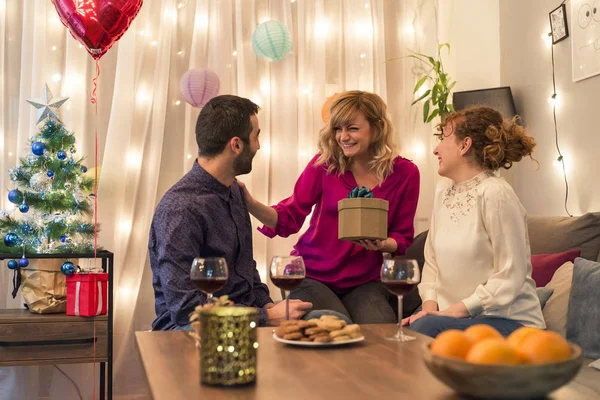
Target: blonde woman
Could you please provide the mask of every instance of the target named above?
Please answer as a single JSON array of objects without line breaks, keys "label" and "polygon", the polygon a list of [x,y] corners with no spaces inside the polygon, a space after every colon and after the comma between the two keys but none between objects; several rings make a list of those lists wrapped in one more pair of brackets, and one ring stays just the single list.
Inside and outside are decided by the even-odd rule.
[{"label": "blonde woman", "polygon": [[[389,294],[380,282],[380,270],[384,252],[404,254],[413,239],[413,224],[419,193],[419,171],[411,161],[398,156],[393,138],[394,134],[385,103],[378,95],[360,91],[350,91],[342,94],[331,107],[330,122],[322,129],[318,144],[320,152],[309,163],[297,181],[292,196],[271,207],[258,202],[245,190],[249,212],[265,225],[259,230],[268,237],[286,237],[299,231],[309,213],[313,211],[308,230],[300,237],[291,254],[304,257],[307,279],[292,293],[290,297],[312,302],[314,310],[326,309],[340,312],[357,323],[396,323],[396,317],[389,301]],[[342,241],[337,238],[338,221],[337,202],[358,186],[368,187],[376,198],[389,200],[388,236],[386,240],[353,242]]]}]

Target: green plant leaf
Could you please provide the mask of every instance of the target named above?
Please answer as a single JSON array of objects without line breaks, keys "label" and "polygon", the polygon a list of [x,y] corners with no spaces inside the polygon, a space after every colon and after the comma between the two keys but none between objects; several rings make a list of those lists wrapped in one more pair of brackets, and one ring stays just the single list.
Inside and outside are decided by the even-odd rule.
[{"label": "green plant leaf", "polygon": [[453,105],[451,104],[447,104],[446,107],[449,112],[455,112],[455,109]]},{"label": "green plant leaf", "polygon": [[425,83],[428,77],[428,75],[426,75],[419,79],[419,80],[416,84],[414,88],[413,93],[416,93],[421,86]]},{"label": "green plant leaf", "polygon": [[434,70],[438,73],[440,72],[441,65],[440,61],[436,61],[434,66]]},{"label": "green plant leaf", "polygon": [[412,102],[411,105],[413,105],[427,97],[430,94],[431,90],[428,90],[422,94],[420,97]]},{"label": "green plant leaf", "polygon": [[415,55],[408,55],[407,58],[412,58],[417,60],[425,64],[430,64],[428,60],[427,61],[427,57],[423,58],[420,57]]},{"label": "green plant leaf", "polygon": [[427,59],[431,65],[433,65],[435,64],[435,60],[433,57],[429,56],[426,55],[421,53],[415,52],[411,50],[413,54],[413,58],[414,56],[414,55],[422,57]]},{"label": "green plant leaf", "polygon": [[435,117],[439,115],[439,109],[435,109],[427,119],[427,123],[431,122]]},{"label": "green plant leaf", "polygon": [[438,100],[438,108],[442,110],[444,110],[447,102],[448,93],[446,92],[445,92],[441,94]]},{"label": "green plant leaf", "polygon": [[427,100],[424,105],[423,110],[423,122],[426,122],[428,117],[430,105],[430,100]]},{"label": "green plant leaf", "polygon": [[442,47],[446,47],[448,48],[448,52],[450,52],[450,44],[448,43],[443,43],[438,45],[438,53],[444,48]]},{"label": "green plant leaf", "polygon": [[433,102],[436,103],[438,99],[439,88],[440,88],[439,84],[437,82],[432,89],[431,97]]},{"label": "green plant leaf", "polygon": [[447,74],[445,73],[441,73],[439,76],[440,81],[442,86],[446,86],[447,82]]},{"label": "green plant leaf", "polygon": [[456,82],[456,81],[452,82],[448,87],[448,91],[451,91],[454,86],[455,86]]}]

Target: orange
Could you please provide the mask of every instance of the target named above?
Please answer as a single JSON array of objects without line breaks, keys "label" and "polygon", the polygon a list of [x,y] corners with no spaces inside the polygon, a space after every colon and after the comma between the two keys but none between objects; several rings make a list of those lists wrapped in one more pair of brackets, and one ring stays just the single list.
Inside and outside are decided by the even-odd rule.
[{"label": "orange", "polygon": [[529,335],[518,345],[517,350],[521,357],[530,363],[537,364],[553,363],[563,361],[569,359],[571,355],[571,350],[569,344],[562,336],[555,332],[547,331],[540,331]]},{"label": "orange", "polygon": [[479,325],[474,325],[470,327],[465,330],[465,334],[468,336],[476,343],[485,339],[503,339],[503,336],[494,328],[488,325],[484,324],[477,324]]},{"label": "orange", "polygon": [[516,350],[504,339],[490,338],[492,339],[485,339],[475,344],[471,349],[466,357],[466,361],[475,364],[495,364],[512,365],[519,364],[521,360]]},{"label": "orange", "polygon": [[435,354],[443,356],[464,359],[474,343],[463,331],[452,329],[443,332],[439,334],[431,345],[431,351]]},{"label": "orange", "polygon": [[536,328],[530,327],[521,327],[510,334],[507,339],[510,344],[517,349],[518,349],[522,341],[530,335],[542,331],[542,330]]}]

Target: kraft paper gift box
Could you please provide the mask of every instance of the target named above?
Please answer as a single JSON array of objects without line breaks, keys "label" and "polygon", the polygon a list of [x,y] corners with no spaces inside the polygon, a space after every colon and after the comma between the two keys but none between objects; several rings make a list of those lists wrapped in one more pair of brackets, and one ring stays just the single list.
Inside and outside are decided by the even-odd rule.
[{"label": "kraft paper gift box", "polygon": [[90,316],[103,315],[107,313],[108,273],[78,273],[66,277],[67,285],[67,315],[78,316]]},{"label": "kraft paper gift box", "polygon": [[388,218],[389,202],[383,199],[358,197],[360,198],[347,198],[343,199],[338,202],[338,239],[352,241],[364,239],[386,239],[388,236]]}]

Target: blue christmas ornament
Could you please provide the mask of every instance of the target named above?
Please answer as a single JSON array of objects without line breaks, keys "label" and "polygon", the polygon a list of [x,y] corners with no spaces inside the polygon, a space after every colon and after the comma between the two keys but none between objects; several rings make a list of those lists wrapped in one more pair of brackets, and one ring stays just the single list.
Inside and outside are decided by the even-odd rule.
[{"label": "blue christmas ornament", "polygon": [[18,265],[18,264],[16,260],[9,260],[7,263],[8,268],[12,270],[13,270],[17,269]]},{"label": "blue christmas ornament", "polygon": [[23,194],[20,190],[16,189],[12,189],[8,194],[8,200],[12,203],[14,204],[18,204],[22,202],[23,200]]},{"label": "blue christmas ornament", "polygon": [[53,178],[54,176],[54,172],[52,171],[48,171],[47,174],[48,177]]},{"label": "blue christmas ornament", "polygon": [[29,210],[29,205],[28,205],[24,203],[23,203],[19,205],[19,210],[23,213],[27,213]]},{"label": "blue christmas ornament", "polygon": [[32,152],[34,155],[41,156],[43,155],[46,149],[46,145],[42,142],[34,142],[32,145]]},{"label": "blue christmas ornament", "polygon": [[58,151],[57,156],[58,159],[63,160],[67,157],[67,153],[63,150],[59,150],[61,151]]},{"label": "blue christmas ornament", "polygon": [[72,262],[68,261],[64,263],[63,263],[61,267],[61,271],[64,275],[69,276],[74,274],[76,269],[75,270],[75,266]]},{"label": "blue christmas ornament", "polygon": [[12,233],[7,233],[4,238],[4,242],[7,247],[11,247],[19,244],[20,243],[20,239],[16,234]]},{"label": "blue christmas ornament", "polygon": [[63,235],[60,237],[60,241],[64,243],[67,241],[67,236]]},{"label": "blue christmas ornament", "polygon": [[85,173],[89,170],[88,169],[86,166],[82,166],[81,169],[82,172]]},{"label": "blue christmas ornament", "polygon": [[29,260],[24,256],[22,256],[22,257],[18,262],[19,267],[24,268],[26,268],[29,264]]}]

